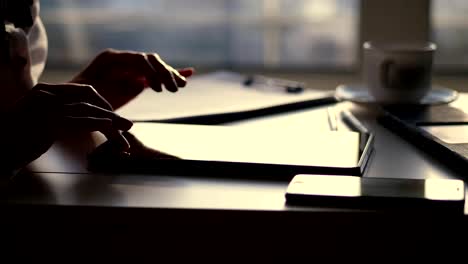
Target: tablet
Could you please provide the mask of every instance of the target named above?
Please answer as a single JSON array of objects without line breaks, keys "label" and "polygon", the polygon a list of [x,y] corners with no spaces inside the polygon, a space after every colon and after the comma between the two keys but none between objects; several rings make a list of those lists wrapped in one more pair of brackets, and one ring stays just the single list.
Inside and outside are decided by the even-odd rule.
[{"label": "tablet", "polygon": [[466,174],[468,167],[468,114],[458,109],[445,105],[435,107],[414,109],[404,108],[395,109],[391,108],[385,110],[378,120],[382,125],[439,160],[449,168],[461,173]]},{"label": "tablet", "polygon": [[373,136],[354,132],[301,131],[286,129],[277,130],[229,126],[217,126],[147,123],[136,123],[130,133],[138,139],[144,147],[168,154],[177,158],[168,158],[150,157],[136,153],[125,156],[99,155],[94,155],[90,162],[90,170],[111,170],[188,175],[224,175],[277,177],[284,176],[290,180],[294,175],[302,173],[342,174],[359,176],[363,174],[372,152]]}]

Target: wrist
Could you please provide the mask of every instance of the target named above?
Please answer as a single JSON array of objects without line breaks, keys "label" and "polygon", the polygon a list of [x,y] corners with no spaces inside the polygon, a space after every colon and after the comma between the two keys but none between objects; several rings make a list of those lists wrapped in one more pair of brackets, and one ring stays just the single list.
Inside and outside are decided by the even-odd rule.
[{"label": "wrist", "polygon": [[0,166],[0,182],[2,182],[10,179],[17,175],[20,170],[21,169],[15,169],[1,168]]}]

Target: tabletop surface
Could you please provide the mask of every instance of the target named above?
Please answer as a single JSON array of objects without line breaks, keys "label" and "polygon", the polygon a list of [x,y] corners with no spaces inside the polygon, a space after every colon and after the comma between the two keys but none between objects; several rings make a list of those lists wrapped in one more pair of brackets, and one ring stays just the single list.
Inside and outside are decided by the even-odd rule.
[{"label": "tabletop surface", "polygon": [[[285,205],[285,191],[289,182],[277,180],[252,180],[247,172],[239,177],[207,177],[129,174],[93,174],[86,171],[86,155],[105,140],[98,134],[75,136],[60,141],[28,169],[37,173],[22,173],[9,182],[0,181],[1,228],[3,253],[12,253],[15,260],[26,258],[33,262],[41,258],[63,262],[60,252],[73,261],[101,258],[103,262],[154,263],[155,259],[170,259],[170,263],[200,260],[217,263],[235,259],[243,263],[246,259],[260,263],[269,262],[276,263],[280,258],[290,262],[307,258],[330,260],[343,258],[348,262],[352,259],[373,263],[378,259],[429,258],[436,254],[445,258],[461,255],[452,253],[465,252],[464,243],[457,242],[468,235],[467,206],[463,215],[404,213],[309,207],[294,207]],[[377,107],[342,103],[340,107],[349,108],[375,135],[374,155],[364,177],[409,178],[419,179],[432,178],[457,178],[461,176],[452,172],[446,166],[376,123]],[[227,125],[258,127],[276,129],[309,129],[329,131],[326,106],[291,113],[248,120]],[[464,94],[453,106],[462,108],[467,105],[468,95]]]},{"label": "tabletop surface", "polygon": [[[31,175],[27,174],[16,177],[12,183],[2,184],[3,194],[2,201],[10,204],[33,205],[88,206],[128,208],[220,210],[291,212],[297,211],[316,212],[334,212],[343,210],[324,208],[300,208],[285,205],[285,192],[288,181],[249,180],[248,172],[238,178],[212,177],[204,177],[132,174],[87,174],[85,156],[102,138],[92,140],[87,138],[88,145],[74,139],[66,141],[80,142],[73,151],[57,143],[48,153],[31,165],[31,169],[38,172]],[[460,178],[460,176],[449,170],[446,166],[379,125],[375,122],[376,107],[341,102],[341,106],[350,109],[375,135],[374,155],[364,177],[407,178],[421,179],[428,178]],[[319,130],[329,130],[327,120],[326,107],[311,109],[228,124],[233,126],[268,127],[272,129],[286,127],[299,130],[309,127]],[[462,108],[468,100],[468,95],[464,94],[452,105]],[[62,170],[70,170],[75,173],[55,173]],[[468,207],[465,205],[465,214],[468,214]]]}]

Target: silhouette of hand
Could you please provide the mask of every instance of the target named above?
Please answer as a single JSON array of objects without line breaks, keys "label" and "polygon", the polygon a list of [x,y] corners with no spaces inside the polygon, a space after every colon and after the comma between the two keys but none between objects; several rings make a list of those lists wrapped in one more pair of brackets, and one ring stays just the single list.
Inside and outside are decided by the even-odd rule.
[{"label": "silhouette of hand", "polygon": [[89,132],[100,131],[124,151],[130,148],[129,144],[120,131],[127,131],[133,126],[132,122],[112,112],[112,106],[90,86],[74,84],[51,85],[47,84],[38,84],[22,98],[5,112],[4,124],[0,133],[2,141],[0,144],[2,152],[0,156],[7,166],[9,170],[19,169],[38,158],[50,148],[57,138],[71,132]]},{"label": "silhouette of hand", "polygon": [[179,88],[185,87],[187,83],[186,78],[191,76],[194,72],[193,68],[176,70],[167,64],[156,53],[142,53],[112,50],[107,50],[100,54],[92,61],[90,65],[74,78],[70,82],[91,85],[111,104],[114,109],[117,109],[129,102],[143,91],[146,87],[150,87],[157,92],[163,92],[162,85],[170,92],[177,92]]},{"label": "silhouette of hand", "polygon": [[181,160],[177,157],[151,148],[145,145],[137,138],[129,132],[122,132],[124,136],[130,144],[131,148],[126,151],[122,151],[114,141],[108,141],[97,147],[93,152],[88,155],[89,169],[93,171],[115,171],[119,172],[122,169],[129,169],[125,166],[133,166],[139,162],[148,163],[157,160]]}]

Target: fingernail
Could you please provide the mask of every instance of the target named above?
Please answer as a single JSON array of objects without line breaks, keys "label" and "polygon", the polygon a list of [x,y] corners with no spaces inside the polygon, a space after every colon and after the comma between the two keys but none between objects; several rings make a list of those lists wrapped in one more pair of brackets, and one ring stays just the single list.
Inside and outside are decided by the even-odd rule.
[{"label": "fingernail", "polygon": [[162,89],[158,88],[151,87],[152,90],[158,93],[161,93],[162,91]]},{"label": "fingernail", "polygon": [[133,122],[125,118],[118,116],[118,117],[120,121],[120,125],[119,129],[124,130],[122,131],[127,131],[131,129],[133,126]]},{"label": "fingernail", "polygon": [[125,126],[124,130],[126,131],[130,130],[133,126],[133,122],[129,120],[124,118],[125,122]]},{"label": "fingernail", "polygon": [[191,71],[193,74],[195,72],[195,68],[193,67],[188,67],[186,68],[182,68],[184,69],[179,70],[179,72],[182,71]]},{"label": "fingernail", "polygon": [[123,135],[121,131],[117,131],[118,139],[116,137],[116,141],[117,139],[121,148],[121,151],[128,151],[131,147],[130,143],[128,141]]},{"label": "fingernail", "polygon": [[125,140],[125,145],[123,147],[123,151],[125,151],[125,152],[129,150],[130,150],[131,146],[127,140]]}]

